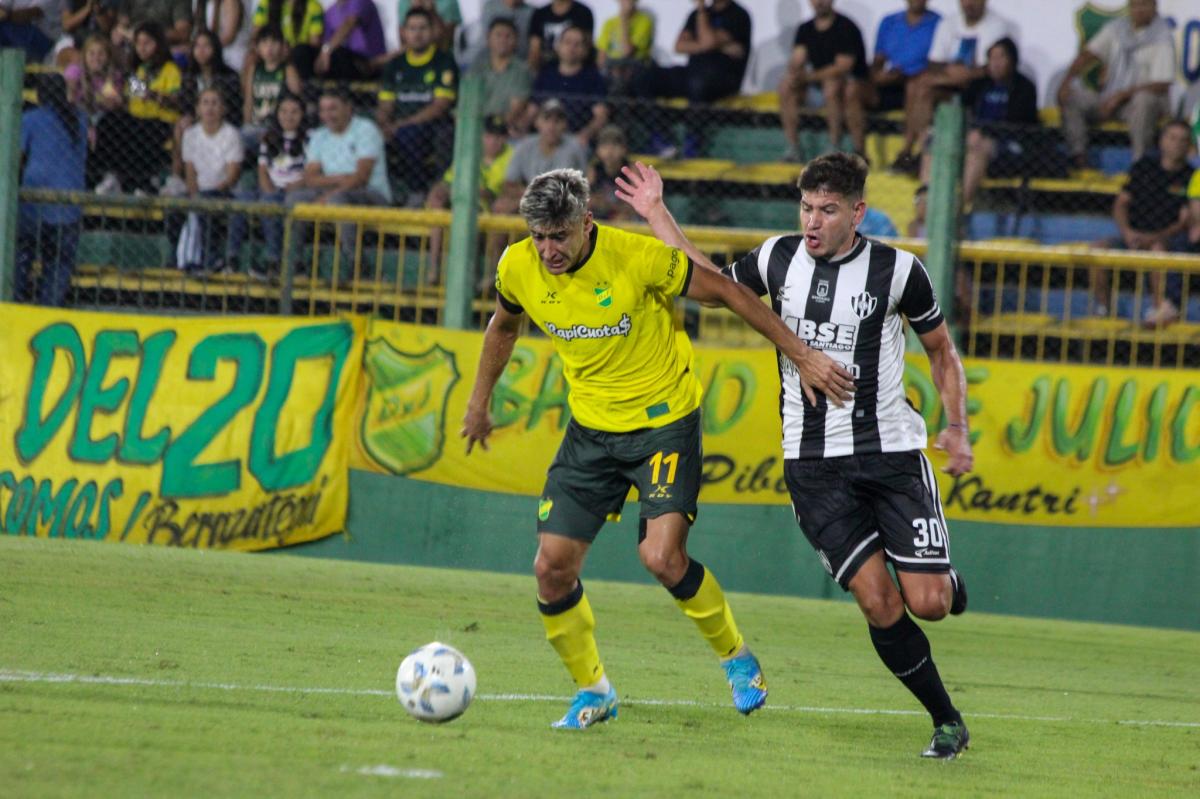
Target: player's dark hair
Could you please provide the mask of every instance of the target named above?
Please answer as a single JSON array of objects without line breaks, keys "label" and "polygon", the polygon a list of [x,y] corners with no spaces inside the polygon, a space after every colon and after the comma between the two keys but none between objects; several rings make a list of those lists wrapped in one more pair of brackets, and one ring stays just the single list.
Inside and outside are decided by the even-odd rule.
[{"label": "player's dark hair", "polygon": [[868,170],[865,160],[856,154],[836,152],[817,157],[806,166],[799,180],[798,185],[801,192],[822,191],[840,194],[849,199],[857,201],[863,197]]}]

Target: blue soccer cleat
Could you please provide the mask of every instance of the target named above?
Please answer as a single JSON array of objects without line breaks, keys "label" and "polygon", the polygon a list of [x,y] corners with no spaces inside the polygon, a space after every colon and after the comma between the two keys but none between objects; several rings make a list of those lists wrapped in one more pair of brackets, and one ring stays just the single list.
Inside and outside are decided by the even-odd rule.
[{"label": "blue soccer cleat", "polygon": [[747,715],[760,708],[765,704],[768,693],[766,683],[757,658],[747,650],[746,654],[721,662],[731,689],[735,708],[740,712]]},{"label": "blue soccer cleat", "polygon": [[586,690],[579,690],[567,712],[562,718],[551,725],[554,729],[584,729],[598,723],[617,718],[618,712],[618,699],[615,690],[610,687],[608,693],[602,694]]}]

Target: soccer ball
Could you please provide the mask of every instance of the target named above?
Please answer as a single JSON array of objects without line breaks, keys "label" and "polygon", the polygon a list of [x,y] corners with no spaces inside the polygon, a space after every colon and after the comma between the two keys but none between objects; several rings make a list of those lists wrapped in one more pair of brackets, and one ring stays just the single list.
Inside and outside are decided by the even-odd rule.
[{"label": "soccer ball", "polygon": [[476,691],[476,674],[471,664],[462,653],[453,647],[439,642],[432,642],[417,649],[404,658],[397,672],[396,683],[397,697],[406,711],[419,720],[434,723],[450,722],[466,711]]}]

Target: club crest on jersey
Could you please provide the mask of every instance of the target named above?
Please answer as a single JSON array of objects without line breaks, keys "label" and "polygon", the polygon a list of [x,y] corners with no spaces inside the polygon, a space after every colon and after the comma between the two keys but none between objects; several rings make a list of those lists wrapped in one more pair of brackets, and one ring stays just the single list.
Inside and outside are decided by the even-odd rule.
[{"label": "club crest on jersey", "polygon": [[853,310],[860,319],[865,319],[873,314],[877,306],[877,299],[872,295],[864,291],[856,296],[852,297],[850,303]]},{"label": "club crest on jersey", "polygon": [[815,293],[810,298],[817,303],[827,303],[831,300],[829,296],[830,290],[829,281],[824,279],[818,279]]},{"label": "club crest on jersey", "polygon": [[609,307],[612,303],[612,291],[610,286],[606,285],[598,285],[593,288],[597,304],[601,307]]}]

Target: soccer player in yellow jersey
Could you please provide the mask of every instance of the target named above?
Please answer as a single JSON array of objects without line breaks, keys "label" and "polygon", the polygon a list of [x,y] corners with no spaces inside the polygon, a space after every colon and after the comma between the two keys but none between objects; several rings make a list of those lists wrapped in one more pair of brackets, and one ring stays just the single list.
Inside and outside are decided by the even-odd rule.
[{"label": "soccer player in yellow jersey", "polygon": [[476,442],[484,448],[492,427],[489,411],[492,392],[511,355],[524,313],[548,334],[562,360],[573,417],[550,469],[538,508],[539,545],[534,565],[538,588],[538,605],[548,638],[579,688],[574,700],[555,728],[582,729],[617,715],[617,696],[602,666],[594,636],[594,616],[579,578],[586,552],[607,517],[620,511],[630,486],[637,485],[641,504],[638,552],[645,567],[668,589],[720,658],[738,711],[748,714],[764,705],[768,693],[759,664],[744,642],[719,584],[709,570],[686,554],[685,542],[696,513],[701,473],[700,385],[693,370],[690,343],[674,331],[672,307],[677,295],[730,308],[771,341],[796,365],[812,400],[817,389],[837,404],[849,399],[853,386],[849,373],[819,351],[809,348],[748,290],[712,270],[695,268],[683,252],[649,237],[595,224],[588,208],[589,185],[579,170],[561,169],[539,175],[528,185],[519,205],[531,236],[507,248],[496,270],[498,305],[486,331],[478,373],[462,429],[469,453]]}]

